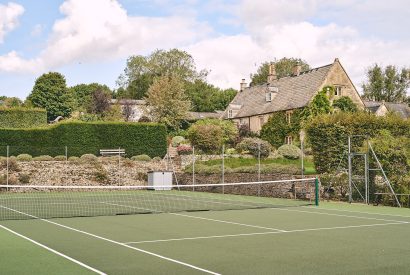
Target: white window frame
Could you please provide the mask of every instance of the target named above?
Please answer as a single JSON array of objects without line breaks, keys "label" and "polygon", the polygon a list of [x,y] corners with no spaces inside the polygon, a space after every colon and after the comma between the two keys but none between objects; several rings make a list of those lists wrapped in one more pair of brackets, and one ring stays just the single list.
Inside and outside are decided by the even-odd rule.
[{"label": "white window frame", "polygon": [[230,109],[228,111],[228,118],[233,118],[233,111],[234,110]]},{"label": "white window frame", "polygon": [[266,102],[271,102],[272,100],[272,92],[268,92],[265,94],[265,98]]},{"label": "white window frame", "polygon": [[287,111],[285,114],[286,118],[286,121],[289,125],[291,122],[292,111]]},{"label": "white window frame", "polygon": [[285,139],[285,144],[290,145],[292,145],[293,141],[293,137],[289,135],[290,136],[286,136]]},{"label": "white window frame", "polygon": [[342,96],[342,86],[335,86],[335,90],[334,95],[337,96]]}]

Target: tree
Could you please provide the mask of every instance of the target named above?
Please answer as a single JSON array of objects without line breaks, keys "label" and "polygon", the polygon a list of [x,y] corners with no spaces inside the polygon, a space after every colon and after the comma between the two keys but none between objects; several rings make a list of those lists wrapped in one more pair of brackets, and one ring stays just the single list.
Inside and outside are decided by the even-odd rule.
[{"label": "tree", "polygon": [[199,112],[213,112],[217,110],[225,110],[226,108],[235,96],[237,91],[233,89],[222,90],[202,80],[198,79],[191,83],[186,83],[186,92],[188,96],[192,103],[192,111]]},{"label": "tree", "polygon": [[172,49],[168,51],[162,50],[156,50],[148,56],[132,56],[128,58],[126,67],[123,73],[116,82],[125,90],[125,97],[136,99],[142,99],[146,94],[156,77],[167,76],[175,76],[184,82],[192,82],[198,79],[202,79],[206,76],[207,72],[203,71],[198,72],[193,59],[187,52],[176,49]]},{"label": "tree", "polygon": [[179,129],[181,121],[187,118],[191,105],[191,103],[185,94],[183,82],[178,76],[162,76],[155,79],[148,91],[147,96],[145,99],[147,104],[145,113],[155,121],[158,122],[163,123],[168,127],[172,129]]},{"label": "tree", "polygon": [[270,63],[274,63],[276,72],[278,78],[280,78],[291,75],[293,67],[298,64],[302,66],[302,71],[310,70],[310,66],[303,60],[299,58],[288,58],[284,57],[278,61],[265,62],[261,64],[257,70],[256,74],[250,74],[251,80],[250,86],[263,84],[267,82],[267,78],[269,74],[269,67]]},{"label": "tree", "polygon": [[357,112],[358,110],[357,106],[354,103],[350,97],[344,96],[333,101],[333,107],[338,109],[344,112]]},{"label": "tree", "polygon": [[124,117],[125,121],[131,121],[129,120],[133,117],[135,112],[133,106],[132,102],[129,100],[124,100],[123,103],[122,113]]},{"label": "tree", "polygon": [[4,102],[1,105],[9,108],[22,106],[23,104],[22,100],[18,99],[20,98],[14,97],[0,96],[0,100]]},{"label": "tree", "polygon": [[111,106],[110,105],[111,96],[100,89],[99,89],[92,93],[90,105],[88,107],[88,112],[99,115],[104,116],[105,113],[109,111]]},{"label": "tree", "polygon": [[85,111],[89,107],[91,103],[92,95],[95,91],[100,90],[106,93],[107,94],[112,94],[111,90],[108,86],[96,83],[93,83],[89,84],[79,84],[69,88],[70,93],[71,93],[74,100],[74,109],[78,111]]},{"label": "tree", "polygon": [[384,69],[377,64],[373,65],[375,66],[369,68],[367,72],[367,82],[362,84],[363,94],[363,98],[368,100],[381,101],[400,103],[406,101],[406,93],[410,85],[410,69],[402,68],[399,72],[399,69],[392,65],[388,65]]},{"label": "tree", "polygon": [[43,108],[47,110],[47,117],[49,121],[53,120],[59,116],[68,117],[72,111],[73,105],[73,100],[70,93],[68,91],[65,78],[63,75],[57,72],[49,72],[51,73],[44,74],[35,80],[35,84],[31,93],[28,97],[28,101],[35,107]]}]

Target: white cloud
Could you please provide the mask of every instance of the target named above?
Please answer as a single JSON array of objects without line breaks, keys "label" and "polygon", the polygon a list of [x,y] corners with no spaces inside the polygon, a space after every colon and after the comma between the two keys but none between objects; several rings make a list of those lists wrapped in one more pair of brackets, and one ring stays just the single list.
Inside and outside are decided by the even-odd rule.
[{"label": "white cloud", "polygon": [[[109,0],[67,0],[61,5],[60,10],[66,17],[55,22],[47,46],[37,58],[28,60],[23,58],[14,52],[9,53],[0,57],[0,70],[12,72],[28,72],[49,69],[74,62],[81,62],[105,60],[110,60],[127,57],[131,54],[143,53],[158,48],[168,48],[192,43],[201,38],[209,32],[207,25],[198,23],[194,19],[183,17],[166,17],[158,18],[129,16],[126,11],[117,1]],[[96,9],[98,6],[98,12],[89,12]]]},{"label": "white cloud", "polygon": [[43,32],[44,28],[44,26],[40,24],[36,24],[32,29],[31,34],[30,32],[31,36],[36,37],[40,36]]},{"label": "white cloud", "polygon": [[6,5],[4,5],[0,4],[0,43],[4,43],[4,38],[7,33],[13,30],[17,27],[19,23],[18,19],[24,12],[24,7],[18,4],[16,4],[11,2]]}]

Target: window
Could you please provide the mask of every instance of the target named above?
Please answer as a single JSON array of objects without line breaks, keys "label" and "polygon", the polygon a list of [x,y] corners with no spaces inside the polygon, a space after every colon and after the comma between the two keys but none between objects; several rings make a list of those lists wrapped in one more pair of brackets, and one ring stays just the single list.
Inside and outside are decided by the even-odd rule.
[{"label": "window", "polygon": [[286,136],[285,139],[285,144],[291,145],[292,143],[292,136]]},{"label": "window", "polygon": [[233,112],[231,108],[229,111],[228,109],[228,118],[232,118],[233,116]]},{"label": "window", "polygon": [[291,119],[292,111],[287,111],[285,115],[286,115],[286,121],[289,125],[291,123]]},{"label": "window", "polygon": [[342,94],[342,87],[340,86],[335,86],[335,90],[334,95],[337,96],[341,96]]},{"label": "window", "polygon": [[245,125],[246,124],[246,120],[243,118],[241,118],[240,121],[240,125]]},{"label": "window", "polygon": [[268,92],[264,95],[266,96],[266,100],[267,102],[271,102],[272,100],[272,92]]}]

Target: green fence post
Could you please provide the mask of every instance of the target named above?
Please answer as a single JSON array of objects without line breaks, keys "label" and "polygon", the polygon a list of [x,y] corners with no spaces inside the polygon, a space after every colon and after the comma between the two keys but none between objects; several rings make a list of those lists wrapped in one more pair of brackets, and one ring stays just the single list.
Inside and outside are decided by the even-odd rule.
[{"label": "green fence post", "polygon": [[315,181],[315,205],[318,206],[319,206],[319,180],[316,176]]}]

